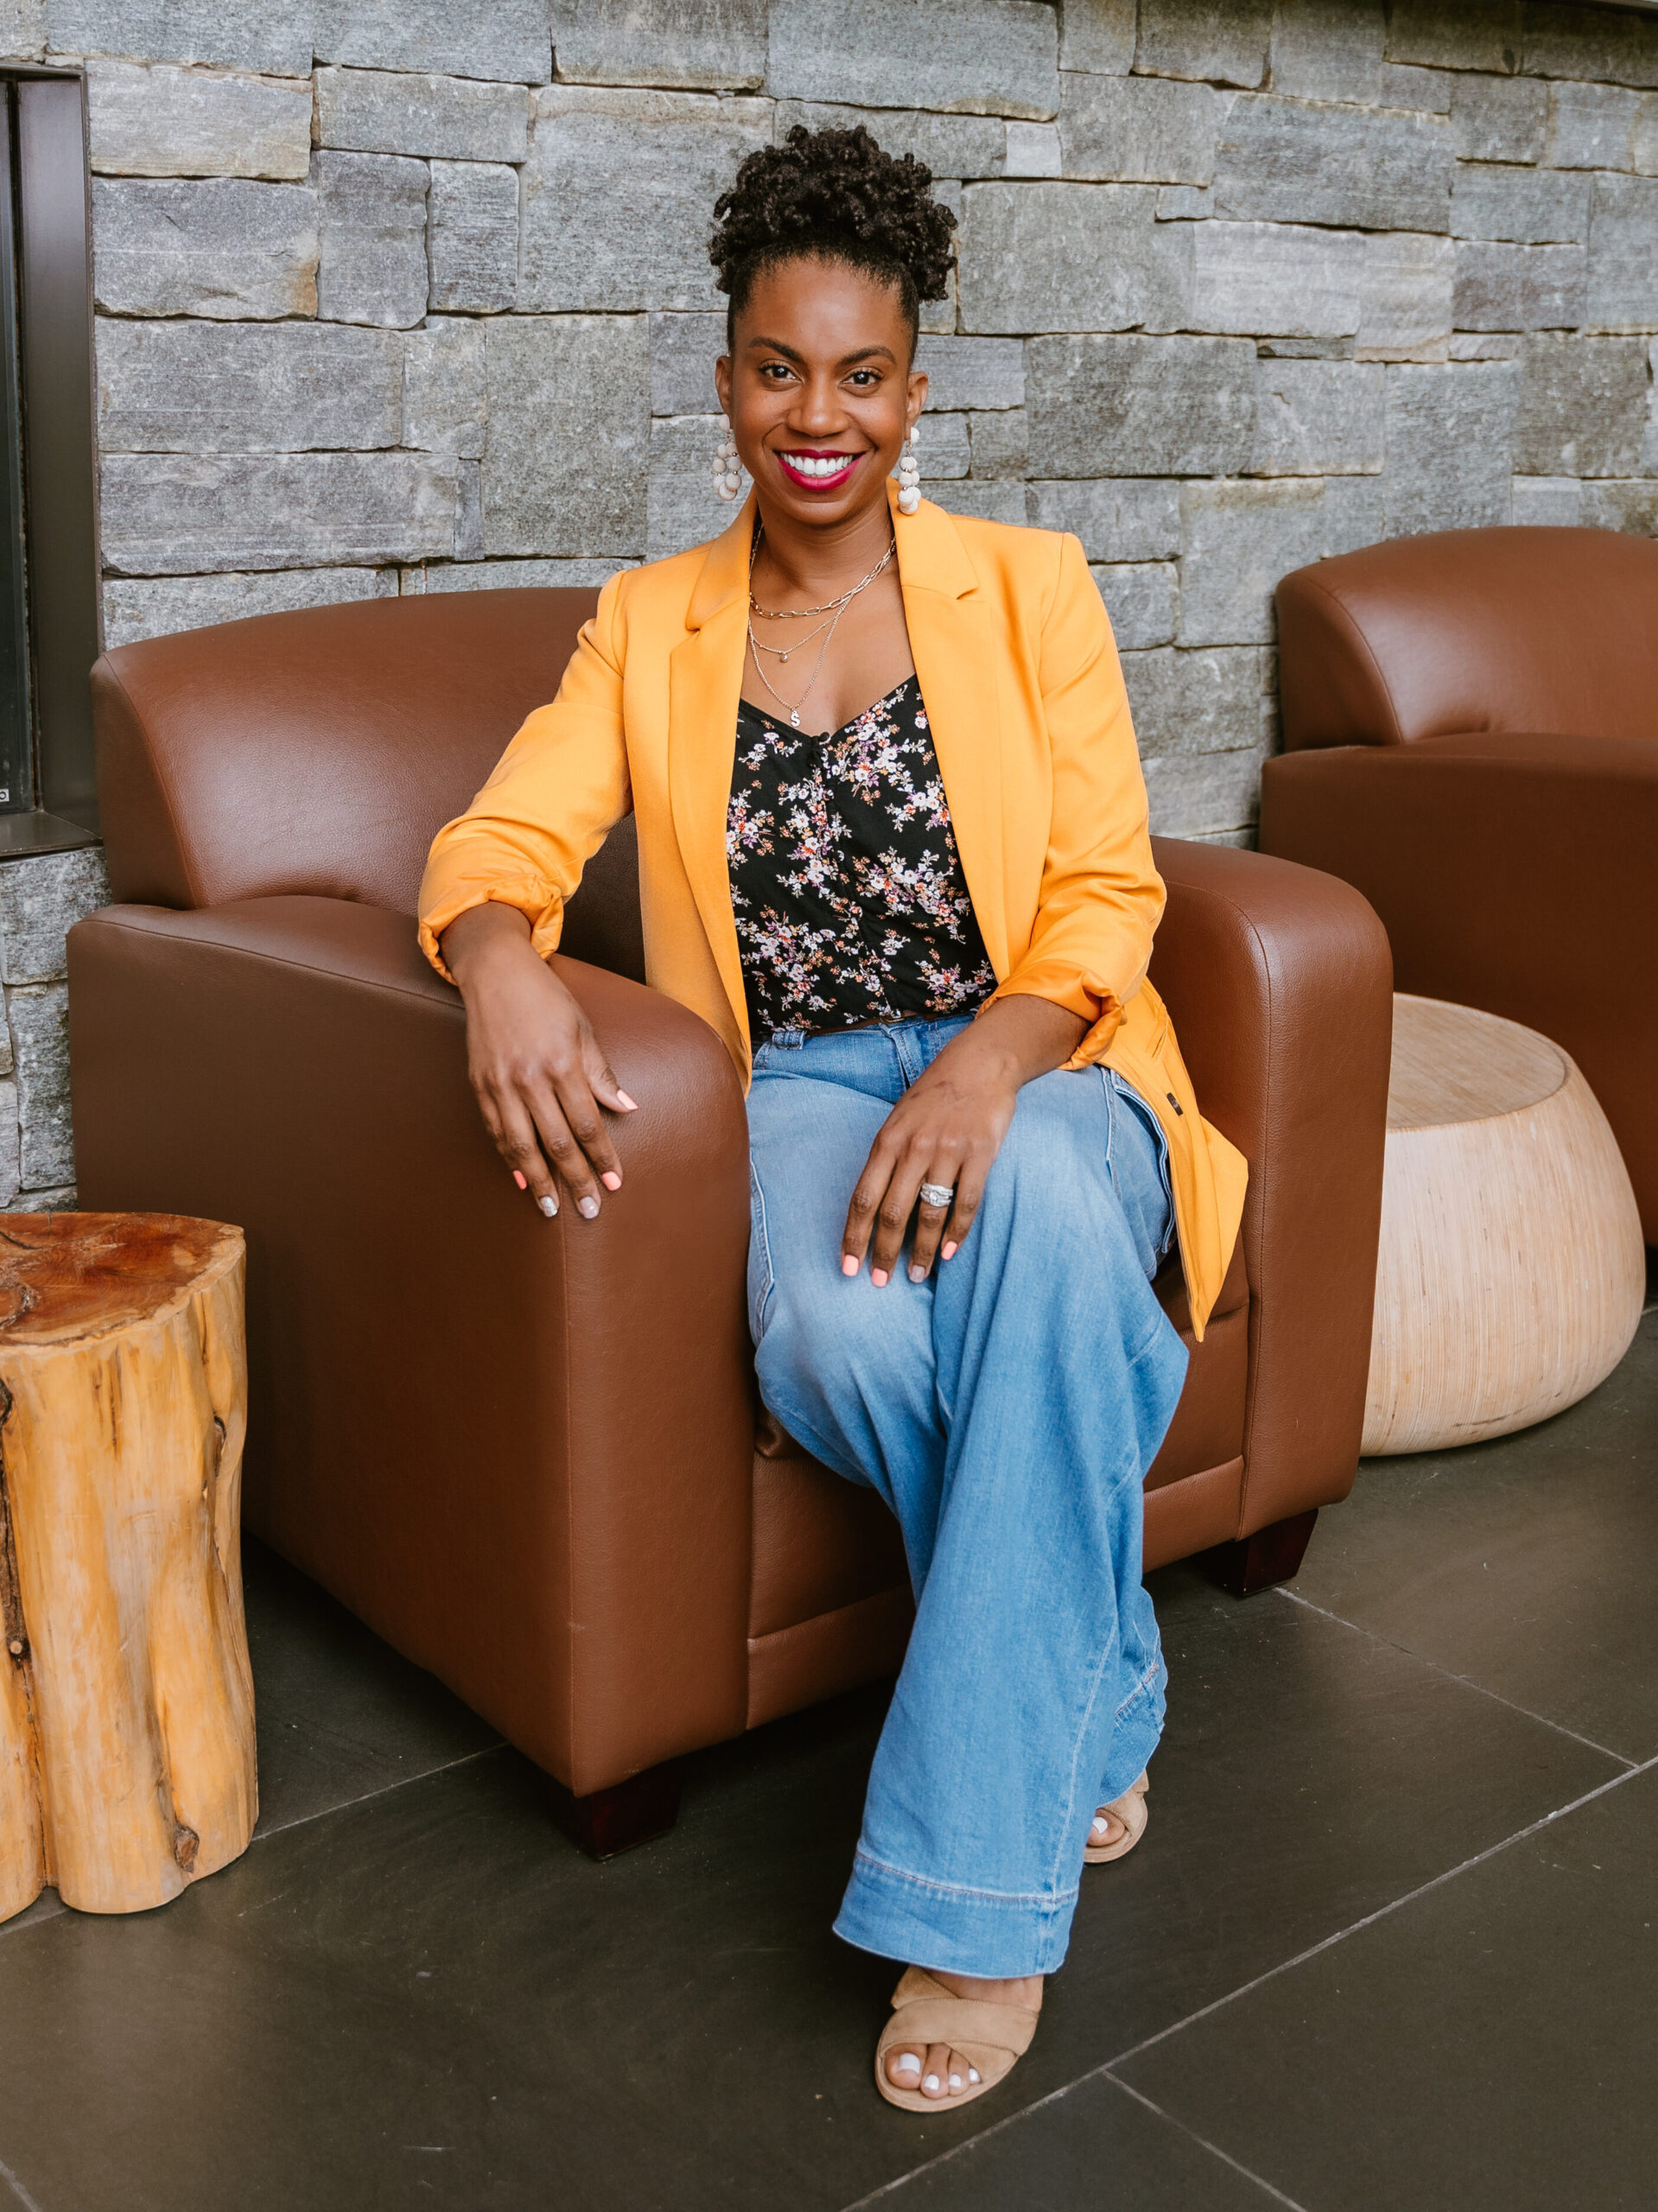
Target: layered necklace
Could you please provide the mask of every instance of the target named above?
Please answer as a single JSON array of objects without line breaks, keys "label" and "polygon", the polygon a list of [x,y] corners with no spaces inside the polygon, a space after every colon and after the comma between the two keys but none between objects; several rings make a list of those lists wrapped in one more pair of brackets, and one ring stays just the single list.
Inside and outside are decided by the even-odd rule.
[{"label": "layered necklace", "polygon": [[[873,584],[893,560],[897,548],[894,537],[880,560],[859,582],[841,596],[820,606],[792,609],[771,610],[760,607],[753,592],[753,573],[764,530],[757,527],[750,559],[747,632],[756,672],[763,686],[787,715],[792,728],[801,728],[801,713],[818,678],[839,620],[853,601]],[[792,704],[779,694],[766,676],[760,655],[770,654],[781,664],[819,635],[823,638],[811,676],[797,702]],[[814,629],[793,639],[787,647],[762,644],[755,636],[753,623],[756,614],[765,620],[779,621],[824,617]]]}]

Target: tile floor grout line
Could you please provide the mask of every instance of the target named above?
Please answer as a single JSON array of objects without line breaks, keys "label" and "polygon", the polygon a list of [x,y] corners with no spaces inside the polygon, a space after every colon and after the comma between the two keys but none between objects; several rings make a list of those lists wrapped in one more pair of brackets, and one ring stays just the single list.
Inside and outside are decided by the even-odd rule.
[{"label": "tile floor grout line", "polygon": [[1218,2145],[1173,2115],[1140,2091],[1112,2073],[1106,2076],[1120,2089],[1261,2190],[1267,2196],[1291,2212],[1305,2212],[1305,2208]]},{"label": "tile floor grout line", "polygon": [[1658,1755],[1652,1759],[1607,1780],[1579,1797],[1547,1812],[1531,1823],[1325,1937],[1102,2063],[1077,2081],[1088,2080],[1096,2074],[1109,2074],[1154,2046],[1399,1910],[1635,1778],[1658,1769]]},{"label": "tile floor grout line", "polygon": [[419,1774],[401,1777],[357,1798],[323,1808],[316,1811],[259,1831],[250,1840],[249,1848],[294,1828],[357,1807],[456,1769],[502,1749],[505,1739],[501,1740]]},{"label": "tile floor grout line", "polygon": [[18,2178],[10,2167],[0,2158],[0,2177],[9,2186],[25,2212],[43,2212],[43,2209]]},{"label": "tile floor grout line", "polygon": [[1274,1594],[1412,1659],[1443,1677],[1469,1688],[1623,1765],[1628,1771],[1635,1771],[1638,1763],[1504,1696],[1468,1675],[1439,1665],[1410,1646],[1318,1605],[1290,1589],[1280,1586]]}]

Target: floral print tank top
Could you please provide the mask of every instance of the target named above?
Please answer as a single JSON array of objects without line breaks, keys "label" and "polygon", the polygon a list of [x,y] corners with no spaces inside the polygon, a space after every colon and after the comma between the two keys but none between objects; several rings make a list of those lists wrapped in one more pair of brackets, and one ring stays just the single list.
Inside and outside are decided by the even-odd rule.
[{"label": "floral print tank top", "polygon": [[752,1038],[757,1044],[779,1030],[826,1031],[867,1022],[937,1018],[977,1010],[996,986],[968,893],[918,682],[914,676],[836,732],[817,737],[781,724],[746,702],[741,702],[726,832],[730,883]]}]

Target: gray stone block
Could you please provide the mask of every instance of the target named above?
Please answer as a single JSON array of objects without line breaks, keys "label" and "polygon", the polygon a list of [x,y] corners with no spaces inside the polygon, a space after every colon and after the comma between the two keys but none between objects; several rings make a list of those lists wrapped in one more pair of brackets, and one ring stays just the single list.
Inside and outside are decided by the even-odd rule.
[{"label": "gray stone block", "polygon": [[485,450],[486,409],[483,326],[469,320],[429,320],[422,329],[410,333],[403,346],[403,444],[410,448],[476,461]]},{"label": "gray stone block", "polygon": [[316,195],[308,188],[232,180],[120,182],[94,178],[92,189],[95,299],[98,307],[118,315],[264,320],[315,315],[320,238]]},{"label": "gray stone block", "polygon": [[1387,50],[1388,60],[1441,68],[1512,74],[1520,65],[1522,23],[1526,10],[1522,0],[1392,0]]},{"label": "gray stone block", "polygon": [[327,320],[405,329],[420,321],[428,310],[429,278],[425,232],[429,173],[425,162],[394,156],[321,150],[314,156],[314,176],[318,194],[320,248],[318,313]]},{"label": "gray stone block", "polygon": [[1138,564],[1096,564],[1090,571],[1102,596],[1119,652],[1168,645],[1173,642],[1177,619],[1178,572],[1172,563]]},{"label": "gray stone block", "polygon": [[1324,485],[1321,479],[1303,478],[1269,482],[1190,483],[1182,493],[1184,555],[1181,565],[1180,644],[1197,646],[1270,643],[1275,634],[1272,594],[1283,575],[1318,560],[1324,550]]},{"label": "gray stone block", "polygon": [[1464,161],[1534,164],[1541,160],[1549,123],[1549,88],[1533,79],[1464,73],[1452,79],[1451,111],[1457,155]]},{"label": "gray stone block", "polygon": [[775,127],[778,142],[782,143],[789,129],[799,124],[810,129],[867,127],[885,150],[897,157],[908,153],[931,170],[935,179],[970,180],[1002,175],[1006,152],[1006,124],[998,118],[976,115],[952,115],[886,108],[877,112],[863,108],[821,102],[788,100],[777,103]]},{"label": "gray stone block", "polygon": [[3,0],[0,7],[0,52],[10,59],[39,60],[44,54],[47,36],[46,0]]},{"label": "gray stone block", "polygon": [[1479,163],[1458,165],[1452,188],[1451,231],[1457,237],[1533,243],[1584,243],[1589,233],[1591,180],[1587,177],[1529,168]]},{"label": "gray stone block", "polygon": [[538,92],[530,157],[524,173],[518,307],[527,311],[679,309],[711,307],[718,299],[706,252],[713,203],[745,156],[772,139],[772,107],[765,100],[646,91],[602,91],[555,86]]},{"label": "gray stone block", "polygon": [[1600,337],[1552,333],[1530,337],[1521,357],[1521,385],[1515,440],[1515,468],[1532,476],[1629,477],[1640,472],[1650,390],[1647,340],[1641,337]]},{"label": "gray stone block", "polygon": [[1449,115],[1456,78],[1448,72],[1407,64],[1384,62],[1381,74],[1379,98],[1380,105]]},{"label": "gray stone block", "polygon": [[562,81],[687,89],[757,89],[764,79],[767,60],[766,0],[629,0],[624,8],[613,0],[552,0],[551,22],[556,76]]},{"label": "gray stone block", "polygon": [[1631,166],[1636,172],[1646,175],[1658,175],[1658,94],[1643,94],[1632,138]]},{"label": "gray stone block", "polygon": [[1523,69],[1549,78],[1606,79],[1635,86],[1658,86],[1658,23],[1649,16],[1576,5],[1534,4],[1526,6]]},{"label": "gray stone block", "polygon": [[1030,519],[1034,526],[1077,535],[1090,563],[1109,565],[1158,563],[1176,559],[1181,549],[1178,483],[1146,479],[1030,483],[1028,487]]},{"label": "gray stone block", "polygon": [[[1452,337],[1446,359],[1452,361],[1490,359],[1517,359],[1524,342],[1521,334],[1512,333],[1497,334],[1458,333]],[[1560,249],[1567,252],[1574,249]]]},{"label": "gray stone block", "polygon": [[[399,71],[422,72],[528,84],[546,82],[552,54],[547,0],[487,0],[484,5],[458,5],[455,0],[315,0],[314,50],[318,60],[342,66]],[[108,0],[86,0],[86,3],[106,4]]]},{"label": "gray stone block", "polygon": [[1581,520],[1585,527],[1623,531],[1648,537],[1658,537],[1658,481],[1646,479],[1633,480],[1602,480],[1583,484]]},{"label": "gray stone block", "polygon": [[1058,107],[1058,32],[1055,10],[1039,0],[952,0],[946,28],[928,0],[770,0],[768,89],[779,99],[813,99],[833,86],[848,103],[873,107],[903,105],[950,112],[1001,114],[1041,120],[1051,119]]},{"label": "gray stone block", "polygon": [[1397,366],[1388,371],[1385,416],[1384,527],[1390,537],[1449,528],[1501,525],[1508,521],[1519,371],[1513,362]]},{"label": "gray stone block", "polygon": [[1590,237],[1587,320],[1596,327],[1612,329],[1658,327],[1658,179],[1604,174],[1594,177]]},{"label": "gray stone block", "polygon": [[1005,124],[1005,156],[1002,173],[1008,177],[1058,177],[1065,166],[1058,126],[1051,123],[1010,119]]},{"label": "gray stone block", "polygon": [[1576,327],[1585,319],[1587,263],[1585,249],[1573,245],[1529,246],[1480,241],[1457,241],[1454,321],[1459,332],[1509,332]]},{"label": "gray stone block", "polygon": [[516,300],[518,237],[518,179],[516,168],[505,165],[435,160],[431,164],[427,226],[430,305],[434,309],[492,313],[511,309]]},{"label": "gray stone block", "polygon": [[1382,466],[1382,422],[1384,372],[1378,364],[1324,359],[1263,359],[1258,363],[1255,440],[1247,471],[1252,476],[1289,477],[1377,473]]},{"label": "gray stone block", "polygon": [[110,887],[102,848],[92,847],[73,851],[10,858],[0,870],[0,974],[6,986],[42,983],[63,977],[67,968],[66,936],[71,926],[110,900]]},{"label": "gray stone block", "polygon": [[308,172],[313,101],[309,82],[96,59],[86,67],[91,167],[96,173],[143,176],[232,176],[302,181]]},{"label": "gray stone block", "polygon": [[67,984],[56,982],[6,989],[5,1009],[16,1061],[22,1184],[25,1189],[69,1184],[74,1173],[69,1088]]},{"label": "gray stone block", "polygon": [[457,461],[457,504],[454,551],[456,560],[469,563],[480,561],[485,554],[481,461],[476,459],[462,459]]},{"label": "gray stone block", "polygon": [[1038,338],[1027,348],[1032,467],[1039,477],[1087,476],[1109,468],[1115,475],[1175,476],[1238,474],[1246,465],[1254,443],[1255,353],[1249,340],[1220,338],[1089,335]]},{"label": "gray stone block", "polygon": [[102,468],[102,548],[106,568],[120,575],[187,575],[205,571],[359,566],[447,556],[453,552],[458,498],[457,463],[445,456],[393,451],[261,455],[105,454]]},{"label": "gray stone block", "polygon": [[98,436],[101,451],[233,453],[386,448],[398,444],[403,430],[403,342],[391,333],[300,321],[268,324],[100,319],[97,326]]},{"label": "gray stone block", "polygon": [[1512,486],[1512,521],[1515,525],[1538,527],[1580,527],[1583,486],[1576,478],[1535,478],[1515,475]]},{"label": "gray stone block", "polygon": [[[15,1077],[9,1074],[0,1084],[0,1210],[15,1211],[21,1181],[21,1159],[18,1089]],[[9,1070],[11,1064],[11,1048],[8,1033],[3,1046],[5,1064]]]},{"label": "gray stone block", "polygon": [[312,0],[46,0],[49,48],[60,54],[112,54],[238,67],[292,76],[304,76],[313,64]]},{"label": "gray stone block", "polygon": [[1028,508],[1025,485],[1010,481],[984,481],[965,479],[928,483],[924,487],[925,498],[948,512],[1017,526],[1024,526],[1028,521]]},{"label": "gray stone block", "polygon": [[1121,75],[1130,72],[1134,63],[1137,22],[1137,0],[1069,0],[1060,11],[1059,64],[1061,70]]},{"label": "gray stone block", "polygon": [[1599,84],[1558,83],[1546,88],[1551,108],[1546,159],[1557,168],[1628,170],[1633,167],[1633,142],[1642,109],[1642,95],[1634,91]]},{"label": "gray stone block", "polygon": [[1211,842],[1253,844],[1259,810],[1260,771],[1265,748],[1258,744],[1236,750],[1153,757],[1144,762],[1153,833]]},{"label": "gray stone block", "polygon": [[928,406],[943,410],[995,410],[1024,407],[1026,398],[1024,347],[1016,340],[979,337],[924,335],[918,343],[915,367],[929,375]]},{"label": "gray stone block", "polygon": [[106,645],[111,647],[259,614],[397,594],[397,571],[393,568],[359,567],[137,579],[107,578],[102,587]]},{"label": "gray stone block", "polygon": [[1155,220],[1155,193],[1150,187],[1039,181],[1026,184],[989,182],[968,188],[960,237],[960,300],[962,323],[971,332],[996,333],[1121,330],[1146,325],[1166,327],[1180,323],[1178,279],[1168,265]]},{"label": "gray stone block", "polygon": [[731,523],[732,509],[719,501],[713,486],[712,467],[725,420],[719,414],[656,418],[651,422],[646,515],[645,558],[654,561],[703,543],[718,536]]},{"label": "gray stone block", "polygon": [[1209,185],[1213,176],[1223,99],[1208,86],[1153,77],[1110,77],[1067,73],[1062,76],[1059,125],[1065,175],[1072,178]]},{"label": "gray stone block", "polygon": [[[1272,27],[1271,79],[1274,92],[1298,98],[1375,105],[1383,98],[1382,85],[1385,31],[1384,0],[1346,0],[1333,7],[1329,0],[1278,0]],[[1391,101],[1389,105],[1411,105],[1409,101]]]},{"label": "gray stone block", "polygon": [[1029,459],[1028,422],[1022,410],[1001,412],[986,412],[966,418],[970,427],[971,473],[979,479],[1026,477]]},{"label": "gray stone block", "polygon": [[1140,0],[1135,68],[1143,73],[1254,88],[1263,81],[1267,72],[1273,14],[1272,0]]},{"label": "gray stone block", "polygon": [[1189,279],[1183,326],[1191,331],[1327,338],[1351,337],[1360,327],[1366,241],[1356,233],[1291,224],[1217,220],[1164,227],[1163,237],[1181,239],[1189,252]]},{"label": "gray stone block", "polygon": [[1212,188],[1185,186],[1163,186],[1159,188],[1156,207],[1158,221],[1202,220],[1211,219],[1215,211]]},{"label": "gray stone block", "polygon": [[646,486],[649,454],[649,339],[643,316],[505,317],[486,325],[487,441],[483,478],[485,552],[491,556],[638,556],[646,542]]},{"label": "gray stone block", "polygon": [[1377,360],[1433,360],[1445,359],[1452,323],[1455,263],[1452,241],[1432,233],[1372,233],[1365,238],[1361,289],[1361,315],[1354,347],[1359,358]]},{"label": "gray stone block", "polygon": [[521,588],[596,589],[619,570],[635,563],[613,557],[593,559],[556,559],[485,560],[474,563],[433,565],[403,571],[403,595],[464,590]]},{"label": "gray stone block", "polygon": [[458,76],[328,67],[315,72],[316,140],[326,148],[483,162],[520,163],[527,157],[530,95],[521,86],[484,83]]},{"label": "gray stone block", "polygon": [[[924,485],[942,480],[964,478],[969,473],[971,456],[966,414],[928,410],[919,422],[917,449]],[[1003,423],[1013,419],[1010,415],[986,418]]]},{"label": "gray stone block", "polygon": [[[1123,653],[1122,666],[1142,760],[1251,750],[1260,742],[1261,654],[1256,646],[1195,650],[1177,648]],[[1204,826],[1235,826],[1235,819]]]},{"label": "gray stone block", "polygon": [[1455,154],[1450,129],[1439,118],[1414,111],[1347,107],[1264,94],[1245,94],[1235,100],[1221,135],[1215,169],[1216,212],[1244,219],[1336,225],[1375,230],[1445,231],[1449,226],[1450,193]]},{"label": "gray stone block", "polygon": [[726,350],[726,321],[723,308],[716,311],[654,314],[649,318],[651,411],[655,416],[694,415],[713,412],[718,407],[714,378],[715,364]]}]

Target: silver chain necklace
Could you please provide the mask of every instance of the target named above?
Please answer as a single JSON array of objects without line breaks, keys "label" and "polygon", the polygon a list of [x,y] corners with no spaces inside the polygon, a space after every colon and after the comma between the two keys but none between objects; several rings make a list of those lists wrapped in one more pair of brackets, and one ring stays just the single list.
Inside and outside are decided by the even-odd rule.
[{"label": "silver chain necklace", "polygon": [[[750,558],[747,635],[757,677],[768,693],[787,714],[792,728],[801,728],[801,712],[816,685],[835,631],[847,607],[877,579],[893,557],[897,548],[895,536],[880,561],[861,581],[844,594],[822,607],[791,610],[768,610],[759,607],[753,592],[752,579],[763,531],[757,529]],[[797,702],[791,704],[778,693],[765,675],[759,656],[762,651],[772,652],[782,662],[819,632],[815,631],[794,641],[787,650],[761,645],[753,633],[753,614],[757,612],[765,619],[800,619],[816,614],[827,614],[831,618],[819,628],[827,632],[809,681]]]}]

